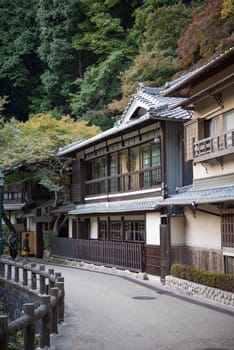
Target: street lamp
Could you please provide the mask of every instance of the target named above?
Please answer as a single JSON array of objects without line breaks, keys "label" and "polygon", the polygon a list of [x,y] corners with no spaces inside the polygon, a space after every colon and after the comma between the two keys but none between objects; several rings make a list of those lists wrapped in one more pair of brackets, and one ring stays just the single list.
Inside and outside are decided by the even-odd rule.
[{"label": "street lamp", "polygon": [[4,241],[3,239],[2,228],[2,216],[3,200],[4,183],[4,176],[0,169],[0,257],[3,253]]}]

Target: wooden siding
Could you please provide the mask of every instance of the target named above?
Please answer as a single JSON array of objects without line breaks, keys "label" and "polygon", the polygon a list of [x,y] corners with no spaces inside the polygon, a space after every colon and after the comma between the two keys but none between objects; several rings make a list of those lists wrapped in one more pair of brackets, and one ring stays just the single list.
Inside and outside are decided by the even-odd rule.
[{"label": "wooden siding", "polygon": [[182,173],[183,165],[183,161],[182,163],[183,158],[182,154],[183,148],[183,124],[176,122],[167,122],[165,125],[165,133],[164,137],[165,143],[165,182],[167,185],[168,194],[174,194],[177,187],[183,186],[183,171]]},{"label": "wooden siding", "polygon": [[83,261],[106,265],[107,266],[115,266],[121,268],[128,269],[134,271],[143,271],[143,244],[137,243],[130,243],[110,241],[92,240],[59,238],[57,237],[52,239],[51,246],[51,251],[53,256],[59,256],[67,258],[71,258]]},{"label": "wooden siding", "polygon": [[152,245],[145,245],[144,248],[144,259],[145,257],[144,266],[144,271],[149,274],[156,275],[160,276],[161,267],[160,256],[160,246]]},{"label": "wooden siding", "polygon": [[187,247],[186,250],[187,259],[187,264],[190,265],[203,269],[216,272],[220,271],[224,271],[224,261],[223,256],[221,251],[216,251],[211,249],[207,249],[197,248]]},{"label": "wooden siding", "polygon": [[85,164],[83,160],[77,160],[73,162],[72,169],[72,201],[75,203],[80,204],[78,203],[83,203],[85,194],[84,178],[86,177],[86,169]]}]

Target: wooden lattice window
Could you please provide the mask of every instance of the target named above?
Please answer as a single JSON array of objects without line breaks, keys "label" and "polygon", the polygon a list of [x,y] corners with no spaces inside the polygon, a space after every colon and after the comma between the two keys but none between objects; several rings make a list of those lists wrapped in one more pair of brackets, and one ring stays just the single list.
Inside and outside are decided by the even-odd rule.
[{"label": "wooden lattice window", "polygon": [[145,222],[143,221],[125,221],[124,224],[124,230],[125,240],[130,241],[145,241]]},{"label": "wooden lattice window", "polygon": [[185,140],[185,144],[184,142],[185,148],[185,159],[186,161],[193,160],[193,142],[194,138],[196,141],[198,138],[198,126],[197,121],[191,121],[187,123],[186,123],[184,131],[185,135],[184,134]]},{"label": "wooden lattice window", "polygon": [[222,217],[222,234],[223,246],[226,247],[230,247],[234,248],[234,214],[232,213],[228,214],[223,214]]},{"label": "wooden lattice window", "polygon": [[107,221],[99,221],[98,228],[98,238],[101,240],[107,240]]},{"label": "wooden lattice window", "polygon": [[110,234],[111,240],[122,240],[122,225],[121,221],[111,221],[110,224]]}]

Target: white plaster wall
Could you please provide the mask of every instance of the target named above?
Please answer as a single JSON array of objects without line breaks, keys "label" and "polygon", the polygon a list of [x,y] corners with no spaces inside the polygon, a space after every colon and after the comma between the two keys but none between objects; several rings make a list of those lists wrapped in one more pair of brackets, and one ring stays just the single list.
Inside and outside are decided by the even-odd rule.
[{"label": "white plaster wall", "polygon": [[96,217],[92,217],[91,219],[90,217],[90,238],[93,239],[97,239],[98,237],[98,221]]},{"label": "white plaster wall", "polygon": [[151,245],[160,245],[160,213],[146,213],[146,244]]},{"label": "white plaster wall", "polygon": [[196,217],[194,217],[191,209],[185,207],[185,218],[186,216],[185,225],[185,243],[187,246],[204,248],[211,249],[221,249],[221,221],[220,217],[196,211]]},{"label": "white plaster wall", "polygon": [[224,159],[223,167],[222,168],[218,162],[214,160],[206,163],[205,166],[200,163],[197,163],[197,164],[193,166],[193,175],[194,179],[207,178],[205,177],[219,176],[224,175],[233,174],[234,170],[234,154],[230,156],[225,158]]},{"label": "white plaster wall", "polygon": [[27,220],[27,227],[28,231],[36,231],[36,222],[34,217],[28,217]]},{"label": "white plaster wall", "polygon": [[171,244],[174,246],[180,246],[185,244],[185,218],[182,216],[174,216],[176,217],[171,216],[170,219],[170,224],[171,240]]},{"label": "white plaster wall", "polygon": [[69,216],[69,224],[68,222],[69,230],[69,235],[68,233],[69,238],[72,238],[72,219],[75,217]]}]

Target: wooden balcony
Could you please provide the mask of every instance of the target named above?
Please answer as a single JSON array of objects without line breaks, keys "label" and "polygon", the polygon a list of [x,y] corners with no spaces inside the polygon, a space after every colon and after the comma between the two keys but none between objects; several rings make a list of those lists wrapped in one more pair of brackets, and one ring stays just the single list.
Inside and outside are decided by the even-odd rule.
[{"label": "wooden balcony", "polygon": [[213,137],[209,137],[195,142],[193,144],[193,154],[194,162],[203,162],[208,160],[225,156],[234,153],[234,130],[231,130],[226,133],[218,136]]},{"label": "wooden balcony", "polygon": [[134,171],[122,174],[119,174],[115,176],[109,176],[104,178],[94,179],[95,180],[86,181],[86,194],[89,195],[108,193],[123,192],[140,190],[144,189],[158,186],[161,182],[161,167],[153,167],[147,169]]}]

